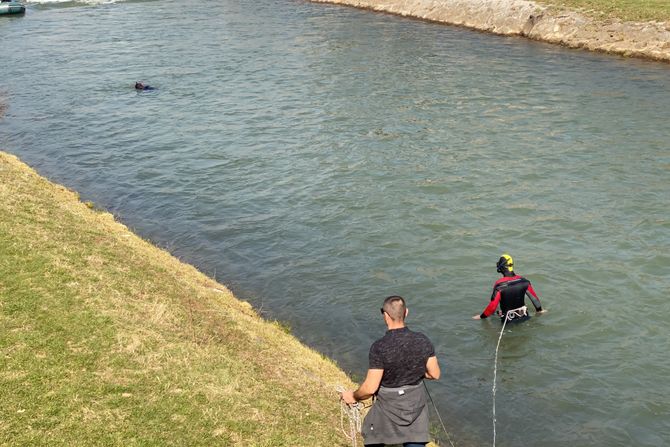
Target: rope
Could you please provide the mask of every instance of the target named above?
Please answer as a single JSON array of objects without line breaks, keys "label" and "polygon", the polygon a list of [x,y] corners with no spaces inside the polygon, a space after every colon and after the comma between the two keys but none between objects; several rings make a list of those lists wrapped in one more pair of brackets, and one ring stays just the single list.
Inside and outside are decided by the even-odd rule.
[{"label": "rope", "polygon": [[499,348],[504,331],[507,321],[511,320],[518,317],[522,317],[527,315],[527,306],[523,306],[519,308],[507,311],[496,347],[494,365],[494,375],[492,391],[493,405],[492,411],[493,417],[493,447],[495,447],[496,443],[496,391],[497,369],[497,364]]},{"label": "rope", "polygon": [[[358,441],[357,435],[361,432],[362,421],[361,412],[365,407],[364,403],[358,402],[352,405],[348,405],[342,400],[340,400],[341,415],[340,420],[341,429],[343,433],[352,443],[352,447],[357,447]],[[455,447],[455,446],[447,430],[442,418],[424,380],[423,383],[430,401],[434,408],[443,430],[446,435],[451,447]],[[342,386],[336,386],[336,391],[341,394],[346,389]],[[349,429],[345,430],[345,415],[348,419],[349,423]]]},{"label": "rope", "polygon": [[442,427],[444,431],[447,436],[447,438],[452,447],[455,447],[453,442],[452,441],[443,421],[439,412],[434,402],[432,397],[429,392],[428,388],[425,381],[423,381],[427,394],[434,408]]},{"label": "rope", "polygon": [[[352,405],[347,404],[342,400],[340,400],[341,414],[340,421],[341,429],[344,434],[352,443],[352,447],[357,447],[358,441],[357,434],[361,432],[361,423],[362,421],[360,411],[363,407],[361,403],[356,403]],[[344,419],[346,415],[349,421],[349,431],[345,430]],[[335,390],[339,393],[345,392],[344,386],[337,386]]]}]

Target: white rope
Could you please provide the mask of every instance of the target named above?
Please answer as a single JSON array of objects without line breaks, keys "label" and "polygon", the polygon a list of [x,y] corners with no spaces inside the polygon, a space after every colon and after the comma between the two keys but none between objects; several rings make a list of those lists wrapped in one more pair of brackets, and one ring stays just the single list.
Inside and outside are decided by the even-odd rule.
[{"label": "white rope", "polygon": [[[358,439],[357,435],[361,432],[362,422],[361,411],[364,407],[363,403],[358,402],[352,405],[347,404],[340,398],[341,415],[340,422],[342,432],[352,443],[352,447],[357,447]],[[452,441],[444,423],[424,381],[424,386],[444,431],[451,446],[451,447],[455,447],[453,441]],[[340,385],[336,386],[336,391],[341,394],[345,391],[344,387]],[[349,431],[346,430],[344,420],[346,415],[349,421]]]},{"label": "white rope", "polygon": [[496,443],[496,392],[497,370],[497,363],[499,347],[507,321],[511,320],[515,318],[522,317],[527,315],[527,306],[523,306],[519,308],[507,311],[496,347],[494,365],[494,375],[492,391],[493,403],[492,413],[493,415],[493,447],[495,447]]},{"label": "white rope", "polygon": [[[362,421],[360,412],[362,405],[358,402],[352,405],[346,404],[341,398],[340,402],[341,412],[340,424],[341,422],[341,429],[344,434],[352,443],[352,447],[357,447],[358,439],[357,435],[361,432],[361,425]],[[349,431],[346,430],[344,422],[345,414],[348,418],[349,422]],[[340,394],[345,391],[344,387],[338,385],[335,390]]]}]

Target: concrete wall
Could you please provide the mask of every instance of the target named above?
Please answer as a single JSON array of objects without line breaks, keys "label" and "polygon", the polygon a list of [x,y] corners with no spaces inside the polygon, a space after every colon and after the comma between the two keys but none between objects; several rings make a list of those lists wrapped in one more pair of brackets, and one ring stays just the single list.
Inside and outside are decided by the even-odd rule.
[{"label": "concrete wall", "polygon": [[615,20],[603,20],[590,18],[575,11],[555,9],[526,0],[311,0],[315,2],[347,5],[471,28],[504,35],[517,35],[570,47],[666,61],[670,61],[670,22],[623,22]]}]

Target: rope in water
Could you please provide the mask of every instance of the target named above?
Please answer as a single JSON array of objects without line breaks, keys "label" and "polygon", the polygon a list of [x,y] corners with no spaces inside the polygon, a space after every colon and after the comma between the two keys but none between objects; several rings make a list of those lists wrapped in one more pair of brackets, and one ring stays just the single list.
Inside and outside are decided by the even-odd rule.
[{"label": "rope in water", "polygon": [[[358,441],[357,435],[361,432],[361,424],[362,422],[360,412],[362,404],[358,403],[351,405],[346,404],[343,400],[340,400],[341,414],[340,421],[341,429],[344,434],[352,443],[352,447],[357,447]],[[349,431],[345,430],[344,419],[346,415],[349,422]],[[345,392],[344,386],[337,386],[335,390],[339,393]]]},{"label": "rope in water", "polygon": [[523,306],[517,309],[509,310],[506,314],[496,347],[494,365],[494,375],[492,391],[493,405],[492,411],[493,417],[493,447],[495,447],[496,443],[496,391],[497,369],[497,364],[499,348],[507,321],[514,319],[512,318],[522,317],[527,315],[527,306]]},{"label": "rope in water", "polygon": [[447,436],[447,438],[452,447],[455,447],[453,442],[452,441],[443,421],[439,412],[430,394],[427,386],[425,380],[424,382],[424,386],[426,390],[426,392],[434,408],[442,427],[444,431]]}]

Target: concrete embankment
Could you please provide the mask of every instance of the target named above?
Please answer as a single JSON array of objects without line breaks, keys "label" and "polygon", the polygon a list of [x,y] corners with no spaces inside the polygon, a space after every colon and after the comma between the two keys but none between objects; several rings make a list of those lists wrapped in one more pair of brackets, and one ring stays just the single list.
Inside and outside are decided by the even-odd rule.
[{"label": "concrete embankment", "polygon": [[670,62],[670,22],[626,22],[615,19],[597,19],[573,10],[559,9],[524,0],[311,0],[320,3],[341,4],[449,24],[462,26],[503,35],[515,35],[570,47]]}]

